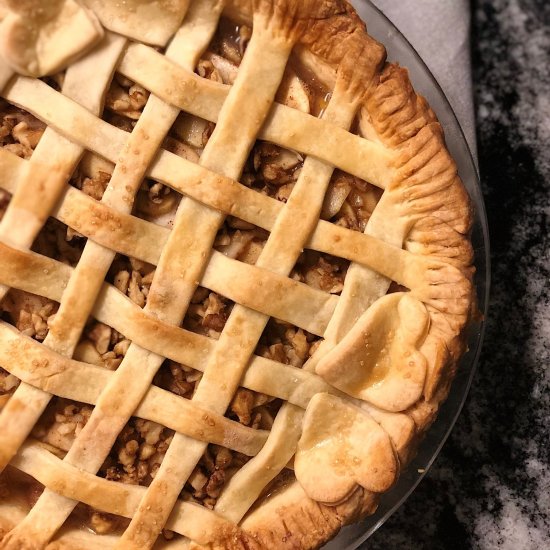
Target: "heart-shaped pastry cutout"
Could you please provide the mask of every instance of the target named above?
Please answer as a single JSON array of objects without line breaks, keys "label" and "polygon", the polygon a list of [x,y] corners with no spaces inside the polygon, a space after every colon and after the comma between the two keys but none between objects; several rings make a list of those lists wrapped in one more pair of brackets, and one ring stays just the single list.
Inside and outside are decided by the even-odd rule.
[{"label": "heart-shaped pastry cutout", "polygon": [[126,0],[122,1],[108,0],[83,0],[97,14],[102,24],[108,29],[139,41],[158,46],[165,46],[181,25],[191,0]]},{"label": "heart-shaped pastry cutout", "polygon": [[367,401],[383,409],[394,412],[405,410],[419,399],[423,391],[427,368],[427,362],[419,349],[426,336],[429,325],[429,315],[425,306],[409,293],[392,293],[381,298],[370,307],[360,318],[355,325],[336,347],[327,354],[317,365],[316,372],[335,387],[354,397]]},{"label": "heart-shaped pastry cutout", "polygon": [[40,2],[29,0],[9,0],[7,3],[9,10],[0,27],[0,53],[11,67],[19,73],[38,77],[54,73],[64,68],[91,48],[103,37],[103,30],[95,15],[74,0],[44,0]]},{"label": "heart-shaped pastry cutout", "polygon": [[334,505],[342,502],[360,486],[370,491],[378,493],[386,491],[397,480],[398,462],[388,434],[366,412],[339,397],[325,393],[314,395],[308,405],[303,422],[303,432],[299,442],[294,464],[296,477],[308,496],[316,501]]}]

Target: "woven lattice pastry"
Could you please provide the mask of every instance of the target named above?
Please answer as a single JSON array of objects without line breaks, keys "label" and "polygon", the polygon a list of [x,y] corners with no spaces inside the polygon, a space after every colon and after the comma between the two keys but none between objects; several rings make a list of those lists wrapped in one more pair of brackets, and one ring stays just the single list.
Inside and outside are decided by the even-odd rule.
[{"label": "woven lattice pastry", "polygon": [[469,202],[433,111],[412,89],[405,69],[385,62],[385,49],[373,40],[345,0],[47,0],[5,0],[0,28],[0,213],[0,541],[0,548],[179,548],[313,548],[331,538],[341,526],[374,511],[380,494],[392,486],[444,398],[465,345],[463,332],[473,306]]}]

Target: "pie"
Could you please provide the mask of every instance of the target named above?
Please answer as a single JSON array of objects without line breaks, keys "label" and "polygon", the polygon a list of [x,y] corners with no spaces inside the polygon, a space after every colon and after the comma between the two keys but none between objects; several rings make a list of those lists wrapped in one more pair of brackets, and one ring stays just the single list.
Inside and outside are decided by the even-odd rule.
[{"label": "pie", "polygon": [[319,548],[343,526],[375,511],[380,495],[392,487],[445,398],[466,344],[465,333],[474,306],[470,203],[433,111],[411,86],[406,69],[385,61],[385,48],[370,37],[351,6],[345,0],[6,0],[1,11],[0,38],[0,302],[0,549],[289,548]]}]

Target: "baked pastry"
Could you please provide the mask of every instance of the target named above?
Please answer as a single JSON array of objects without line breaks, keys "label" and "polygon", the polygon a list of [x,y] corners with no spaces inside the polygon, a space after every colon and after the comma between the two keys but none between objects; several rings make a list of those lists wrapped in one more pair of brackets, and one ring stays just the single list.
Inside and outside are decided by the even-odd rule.
[{"label": "baked pastry", "polygon": [[405,69],[385,62],[385,53],[345,0],[127,0],[118,3],[101,0],[6,1],[0,27],[1,165],[0,281],[2,317],[0,332],[0,548],[187,548],[312,548],[320,546],[344,525],[375,511],[379,495],[392,486],[446,396],[465,343],[464,331],[473,305],[469,201],[434,114],[412,88]]}]

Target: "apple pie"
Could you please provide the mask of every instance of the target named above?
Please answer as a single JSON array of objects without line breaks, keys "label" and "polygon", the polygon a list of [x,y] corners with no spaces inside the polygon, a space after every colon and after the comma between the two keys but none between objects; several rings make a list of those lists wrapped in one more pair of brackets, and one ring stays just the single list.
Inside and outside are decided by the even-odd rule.
[{"label": "apple pie", "polygon": [[385,48],[368,35],[364,24],[346,0],[5,0],[0,7],[0,514],[1,549],[319,548],[344,526],[374,512],[381,495],[392,487],[445,398],[466,345],[465,333],[474,305],[470,201],[445,144],[443,130],[426,101],[414,92],[405,69],[386,61]]}]

